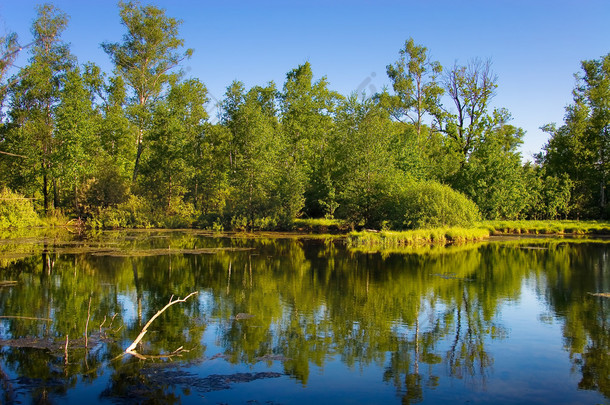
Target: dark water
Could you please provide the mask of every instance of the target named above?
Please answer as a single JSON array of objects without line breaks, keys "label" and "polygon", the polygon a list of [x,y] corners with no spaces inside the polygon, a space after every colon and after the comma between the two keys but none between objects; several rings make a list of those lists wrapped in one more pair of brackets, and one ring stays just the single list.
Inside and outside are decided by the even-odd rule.
[{"label": "dark water", "polygon": [[[376,253],[347,250],[340,241],[323,240],[216,238],[190,233],[150,232],[116,232],[87,237],[6,235],[0,241],[0,280],[18,282],[0,287],[0,390],[2,403],[204,403],[280,404],[297,403],[513,403],[583,404],[610,403],[610,298],[592,294],[610,291],[609,244],[598,241],[543,240],[533,239],[500,241],[458,248]],[[184,302],[173,304],[153,322],[136,350],[141,358],[123,353],[153,315],[174,298],[187,296],[191,292],[199,293]]]}]

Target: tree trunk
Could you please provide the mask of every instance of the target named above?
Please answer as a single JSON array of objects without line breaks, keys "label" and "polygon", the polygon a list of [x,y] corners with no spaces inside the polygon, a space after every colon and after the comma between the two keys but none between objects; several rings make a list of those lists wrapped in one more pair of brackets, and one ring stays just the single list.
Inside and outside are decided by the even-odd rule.
[{"label": "tree trunk", "polygon": [[54,178],[52,182],[53,186],[53,208],[56,209],[59,207],[59,197],[58,193],[57,180]]},{"label": "tree trunk", "polygon": [[[48,213],[49,198],[48,193],[48,181],[46,173],[44,174],[43,175],[43,191],[42,189],[43,195],[43,202],[44,212],[46,216]],[[43,165],[43,171],[44,169],[44,163]]]},{"label": "tree trunk", "polygon": [[137,177],[137,176],[139,165],[139,163],[141,155],[143,148],[141,140],[140,140],[138,144],[137,152],[136,157],[133,174],[132,180],[134,183]]}]

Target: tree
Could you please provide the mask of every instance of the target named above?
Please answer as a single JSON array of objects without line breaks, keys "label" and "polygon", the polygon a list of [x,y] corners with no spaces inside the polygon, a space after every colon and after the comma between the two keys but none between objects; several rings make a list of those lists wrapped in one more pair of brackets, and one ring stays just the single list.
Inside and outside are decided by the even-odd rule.
[{"label": "tree", "polygon": [[150,135],[150,155],[144,160],[142,171],[145,176],[142,182],[147,194],[152,197],[154,203],[161,206],[169,213],[177,209],[176,205],[183,203],[185,195],[190,191],[189,187],[196,170],[196,163],[195,150],[192,146],[197,144],[197,138],[202,136],[204,124],[208,117],[205,107],[207,100],[207,90],[203,84],[194,78],[181,83],[173,85],[166,100],[158,104],[155,113],[154,125]]},{"label": "tree", "polygon": [[607,181],[610,169],[610,53],[600,59],[581,62],[582,72],[577,78],[573,104],[567,107],[563,126],[558,128],[553,125],[548,125],[542,128],[551,135],[540,156],[540,160],[545,170],[549,175],[557,177],[567,174],[574,186],[572,194],[572,216],[598,218],[607,216]]},{"label": "tree", "polygon": [[491,122],[488,110],[490,102],[494,95],[497,87],[497,77],[491,69],[491,61],[483,61],[476,59],[471,61],[465,66],[454,65],[452,69],[446,73],[444,86],[455,108],[454,113],[446,110],[438,114],[438,120],[442,130],[454,143],[453,147],[463,155],[463,162],[466,162],[476,143],[494,122]]},{"label": "tree", "polygon": [[382,221],[389,217],[388,209],[397,206],[391,202],[398,196],[397,192],[404,180],[403,174],[396,167],[396,157],[392,149],[395,128],[386,110],[373,100],[369,99],[359,100],[354,93],[342,103],[337,114],[336,132],[333,138],[332,153],[334,170],[332,175],[333,187],[336,191],[339,206],[337,210],[341,216],[350,220],[357,225],[362,222],[367,226],[379,227]]},{"label": "tree", "polygon": [[610,54],[598,60],[582,61],[583,74],[580,78],[580,84],[575,91],[575,96],[583,100],[590,110],[590,114],[588,118],[588,131],[592,152],[596,157],[594,164],[598,185],[598,202],[602,215],[606,217],[607,195],[606,185],[610,167],[610,68]]},{"label": "tree", "polygon": [[469,161],[456,174],[452,180],[453,187],[464,193],[476,203],[486,219],[516,219],[521,216],[526,206],[527,198],[527,191],[523,177],[523,171],[521,163],[521,155],[518,149],[524,135],[524,131],[507,123],[509,116],[507,112],[504,117],[497,119],[501,124],[485,133],[483,139],[479,140],[470,155]]},{"label": "tree", "polygon": [[99,124],[100,120],[93,106],[93,96],[87,87],[79,68],[75,67],[67,72],[62,81],[60,100],[56,110],[54,144],[52,159],[55,163],[53,170],[53,175],[67,191],[67,200],[71,201],[75,213],[82,214],[83,209],[85,185],[95,172],[100,162]]},{"label": "tree", "polygon": [[273,82],[265,87],[256,86],[246,92],[242,82],[234,82],[227,90],[222,107],[223,111],[222,122],[230,131],[229,152],[229,180],[230,188],[227,203],[228,214],[232,216],[233,227],[252,229],[263,219],[273,221],[279,220],[278,188],[281,177],[281,158],[286,146],[281,136],[275,108],[277,97],[277,91]]},{"label": "tree", "polygon": [[[3,84],[5,78],[9,70],[21,49],[18,42],[18,38],[16,33],[10,33],[0,37],[0,107],[2,107],[6,97],[9,85],[7,84]],[[1,109],[0,114],[2,114]]]},{"label": "tree", "polygon": [[188,48],[185,52],[178,51],[184,44],[184,40],[179,37],[178,29],[182,21],[165,16],[165,11],[154,6],[142,6],[136,1],[130,1],[126,3],[121,1],[119,4],[122,23],[127,29],[122,43],[103,43],[102,48],[111,57],[117,72],[132,89],[134,98],[129,109],[129,117],[138,129],[136,140],[137,150],[133,170],[133,182],[137,177],[141,155],[145,147],[146,135],[152,122],[151,112],[154,106],[166,85],[180,73],[171,73],[182,61],[192,55],[193,50]]},{"label": "tree", "polygon": [[285,192],[305,195],[305,210],[307,214],[316,217],[323,214],[319,201],[326,192],[324,182],[326,169],[325,158],[333,125],[333,117],[337,104],[341,97],[338,93],[329,90],[327,79],[323,77],[314,83],[311,65],[307,62],[288,72],[280,99],[282,129],[287,142],[288,154],[287,168],[290,179],[286,184],[292,186]]},{"label": "tree", "polygon": [[436,80],[443,70],[439,62],[432,61],[426,47],[415,44],[413,39],[409,38],[405,43],[404,49],[399,50],[400,58],[393,64],[387,66],[387,73],[392,82],[392,87],[396,94],[388,98],[391,108],[393,117],[401,121],[406,120],[415,125],[418,145],[422,136],[423,119],[426,114],[435,115],[440,114],[440,97],[443,93],[443,88]]},{"label": "tree", "polygon": [[37,184],[40,180],[45,214],[49,208],[50,186],[53,187],[53,201],[55,208],[59,205],[57,185],[53,176],[54,163],[53,158],[55,127],[55,115],[60,99],[64,76],[74,63],[74,59],[70,53],[68,45],[62,42],[61,33],[67,27],[68,17],[57,8],[49,4],[38,6],[38,16],[32,27],[32,33],[34,38],[29,65],[22,69],[16,78],[18,82],[11,90],[10,116],[13,128],[7,136],[7,146],[13,148],[12,152],[28,157],[14,168],[14,181],[27,190],[28,184]]},{"label": "tree", "polygon": [[137,130],[130,122],[126,114],[127,101],[127,90],[122,76],[107,76],[95,63],[86,63],[83,70],[83,78],[87,87],[93,98],[94,106],[100,121],[98,131],[99,142],[103,152],[103,158],[107,160],[105,166],[114,166],[111,171],[118,174],[121,181],[127,182],[133,176],[133,157],[137,150],[136,145],[132,141],[135,137]]}]

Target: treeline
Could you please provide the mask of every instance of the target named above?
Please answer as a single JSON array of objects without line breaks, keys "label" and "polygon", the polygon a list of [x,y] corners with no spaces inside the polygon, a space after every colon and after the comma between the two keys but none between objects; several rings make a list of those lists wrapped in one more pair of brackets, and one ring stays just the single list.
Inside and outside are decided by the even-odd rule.
[{"label": "treeline", "polygon": [[523,164],[519,148],[525,131],[510,124],[510,112],[489,106],[498,84],[489,62],[478,60],[446,69],[431,59],[428,50],[408,39],[397,60],[386,68],[393,87],[368,98],[359,94],[343,95],[331,90],[325,76],[315,82],[309,62],[289,71],[281,89],[272,82],[247,89],[242,82],[231,83],[219,105],[219,121],[212,124],[205,109],[210,103],[205,85],[198,79],[185,77],[179,66],[193,54],[179,34],[180,21],[165,15],[164,10],[135,2],[119,3],[120,16],[125,32],[121,42],[101,44],[116,68],[109,74],[90,62],[81,65],[61,37],[69,17],[50,3],[39,7],[32,27],[33,43],[21,52],[29,52],[29,63],[9,78],[7,71],[22,48],[15,34],[4,36],[1,62],[3,113],[0,134],[0,186],[33,200],[38,212],[49,214],[57,210],[86,220],[96,227],[194,226],[218,229],[261,229],[290,228],[295,218],[340,218],[365,227],[400,229],[428,226],[467,225],[480,218],[507,219],[601,218],[606,216],[607,140],[610,115],[609,59],[583,62],[584,74],[575,91],[575,104],[568,108],[564,127],[547,127],[553,137],[533,163]]}]

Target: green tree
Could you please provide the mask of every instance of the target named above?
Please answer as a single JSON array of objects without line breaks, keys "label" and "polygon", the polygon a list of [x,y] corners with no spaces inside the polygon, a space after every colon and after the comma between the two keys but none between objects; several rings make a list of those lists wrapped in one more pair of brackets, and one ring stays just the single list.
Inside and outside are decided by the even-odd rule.
[{"label": "green tree", "polygon": [[277,222],[278,206],[278,183],[281,173],[281,153],[286,149],[281,135],[276,112],[277,90],[272,82],[266,87],[256,86],[246,92],[242,82],[234,82],[228,89],[222,106],[223,112],[222,123],[230,130],[229,159],[230,164],[229,171],[230,195],[227,200],[227,211],[233,218],[234,226],[252,228],[262,219],[267,218]]},{"label": "green tree", "polygon": [[99,160],[95,157],[101,152],[98,134],[100,120],[93,106],[93,96],[89,91],[79,69],[75,67],[67,72],[64,77],[60,97],[60,102],[56,110],[55,125],[54,147],[52,158],[55,163],[53,170],[54,176],[66,192],[65,196],[76,213],[83,214],[84,193],[87,182],[95,172]]},{"label": "green tree", "polygon": [[94,105],[100,118],[99,129],[99,140],[104,156],[107,160],[105,167],[113,166],[113,171],[118,173],[121,180],[129,178],[133,175],[133,157],[136,153],[135,136],[137,130],[129,121],[126,111],[128,101],[126,85],[121,75],[107,77],[98,66],[92,63],[88,63],[84,67],[83,75],[87,86],[94,97]]},{"label": "green tree", "polygon": [[327,171],[325,159],[329,141],[333,127],[333,117],[340,95],[329,90],[326,76],[313,83],[313,74],[310,64],[307,62],[288,72],[280,99],[282,129],[288,145],[287,168],[290,180],[284,184],[289,188],[285,192],[304,195],[305,199],[305,212],[310,216],[321,217],[324,213],[319,201],[327,191],[323,180]]},{"label": "green tree", "polygon": [[55,163],[53,160],[56,111],[60,101],[64,76],[74,63],[74,59],[70,54],[68,45],[61,40],[61,34],[68,24],[68,17],[53,5],[45,4],[37,8],[38,16],[31,27],[34,39],[29,64],[20,71],[16,79],[18,83],[11,89],[10,116],[12,128],[7,135],[6,143],[12,152],[27,157],[12,168],[13,187],[21,189],[28,195],[32,195],[34,191],[30,185],[35,185],[41,190],[44,212],[48,212],[52,194],[54,207],[59,206],[59,196],[53,172]]},{"label": "green tree", "polygon": [[339,215],[349,219],[356,224],[363,222],[368,226],[378,227],[390,214],[386,211],[393,205],[391,201],[396,197],[405,176],[396,167],[396,162],[392,147],[393,132],[396,128],[393,124],[386,110],[372,99],[358,99],[354,93],[342,103],[337,114],[336,132],[333,138],[333,147],[332,151],[334,170],[332,177],[338,195]]},{"label": "green tree", "polygon": [[203,128],[203,133],[196,140],[195,145],[192,144],[195,172],[191,182],[190,191],[193,196],[195,207],[202,215],[201,225],[205,227],[212,227],[215,221],[219,226],[226,206],[230,188],[229,186],[231,158],[230,148],[232,132],[224,125],[207,123]]},{"label": "green tree", "polygon": [[567,174],[574,186],[572,197],[572,216],[598,218],[607,216],[607,180],[609,171],[610,141],[610,54],[596,60],[588,60],[581,63],[582,73],[577,76],[577,84],[574,90],[574,103],[566,108],[564,124],[558,128],[551,124],[542,128],[552,136],[543,149],[540,159],[547,173],[557,177]]},{"label": "green tree", "polygon": [[428,49],[420,45],[416,45],[413,39],[409,38],[405,43],[404,48],[399,51],[400,57],[394,64],[387,66],[387,74],[391,81],[395,96],[389,96],[388,101],[391,107],[393,117],[401,121],[406,120],[414,125],[417,134],[416,145],[419,145],[422,135],[422,129],[426,114],[434,116],[440,114],[440,98],[444,91],[437,79],[443,71],[440,63],[431,60]]},{"label": "green tree", "polygon": [[464,193],[477,204],[485,218],[492,219],[515,219],[523,215],[526,205],[528,191],[523,176],[523,169],[521,163],[521,155],[518,149],[522,142],[524,131],[507,123],[509,116],[505,111],[503,116],[494,119],[502,124],[487,130],[478,141],[472,150],[467,163],[452,177],[452,185],[458,190]]},{"label": "green tree", "polygon": [[153,121],[151,116],[153,107],[171,79],[176,77],[181,72],[171,73],[181,62],[192,55],[193,50],[179,51],[184,45],[184,40],[180,38],[178,30],[182,21],[166,16],[164,10],[151,5],[141,6],[138,1],[121,2],[119,4],[121,21],[127,30],[122,43],[103,43],[102,48],[111,58],[116,67],[116,71],[133,90],[133,99],[128,110],[130,119],[138,129],[135,141],[137,148],[133,169],[133,181],[137,178],[141,156],[147,141],[147,134]]},{"label": "green tree", "polygon": [[151,196],[154,203],[162,207],[169,214],[175,212],[184,202],[196,170],[193,144],[197,144],[197,138],[202,136],[204,124],[208,117],[205,107],[207,100],[207,90],[203,84],[194,78],[181,83],[174,84],[171,88],[166,100],[158,105],[155,111],[154,125],[150,133],[150,152],[142,166],[143,177],[142,182],[146,194]]},{"label": "green tree", "polygon": [[[9,84],[4,82],[7,74],[16,59],[21,48],[18,41],[18,37],[16,33],[9,33],[0,37],[0,107],[2,107],[8,92]],[[0,112],[0,117],[2,117],[3,112]]]}]

